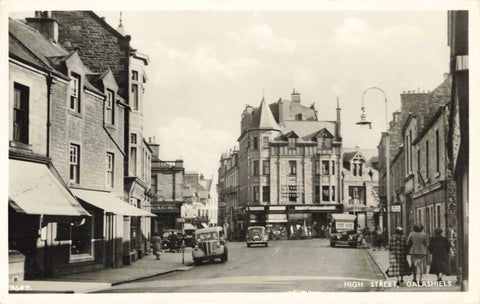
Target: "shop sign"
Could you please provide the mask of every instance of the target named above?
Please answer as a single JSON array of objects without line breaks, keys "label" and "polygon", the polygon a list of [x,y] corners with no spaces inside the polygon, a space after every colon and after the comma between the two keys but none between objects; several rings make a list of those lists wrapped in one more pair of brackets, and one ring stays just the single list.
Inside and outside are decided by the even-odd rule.
[{"label": "shop sign", "polygon": [[397,213],[401,212],[401,205],[391,205],[391,212]]},{"label": "shop sign", "polygon": [[272,223],[276,223],[287,222],[287,215],[285,214],[268,214],[267,217],[267,222]]},{"label": "shop sign", "polygon": [[283,211],[285,210],[285,206],[269,206],[269,210],[272,211]]},{"label": "shop sign", "polygon": [[252,207],[247,207],[249,211],[264,211],[264,207],[262,206],[250,206]]},{"label": "shop sign", "polygon": [[295,210],[308,210],[312,211],[317,210],[335,210],[338,208],[335,206],[295,206]]}]

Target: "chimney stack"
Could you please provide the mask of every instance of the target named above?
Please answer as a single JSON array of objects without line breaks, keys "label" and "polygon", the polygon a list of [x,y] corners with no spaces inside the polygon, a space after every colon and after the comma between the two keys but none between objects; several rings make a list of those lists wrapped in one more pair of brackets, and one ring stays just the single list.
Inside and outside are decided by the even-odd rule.
[{"label": "chimney stack", "polygon": [[296,102],[300,103],[300,95],[301,95],[300,93],[295,91],[295,89],[293,89],[293,93],[291,95],[292,102]]},{"label": "chimney stack", "polygon": [[35,11],[35,18],[26,18],[27,24],[28,25],[35,29],[39,32],[48,40],[54,42],[58,42],[59,33],[58,26],[58,22],[52,17],[52,13],[49,11]]}]

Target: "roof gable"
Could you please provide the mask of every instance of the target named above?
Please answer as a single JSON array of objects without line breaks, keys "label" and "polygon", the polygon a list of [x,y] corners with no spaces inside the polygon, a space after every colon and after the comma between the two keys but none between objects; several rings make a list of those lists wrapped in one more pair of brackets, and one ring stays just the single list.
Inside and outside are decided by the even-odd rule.
[{"label": "roof gable", "polygon": [[314,138],[320,138],[318,137],[325,138],[334,138],[334,136],[325,128],[323,128],[314,135]]}]

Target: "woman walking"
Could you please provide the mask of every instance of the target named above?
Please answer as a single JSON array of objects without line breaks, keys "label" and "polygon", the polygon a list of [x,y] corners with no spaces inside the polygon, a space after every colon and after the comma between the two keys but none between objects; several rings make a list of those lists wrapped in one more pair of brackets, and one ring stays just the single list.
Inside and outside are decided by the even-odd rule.
[{"label": "woman walking", "polygon": [[389,254],[389,267],[386,274],[390,277],[397,277],[397,286],[400,286],[403,281],[403,276],[411,274],[411,269],[406,257],[407,251],[406,239],[403,233],[403,229],[400,227],[396,227],[394,233],[389,239],[388,247],[390,251]]},{"label": "woman walking", "polygon": [[434,232],[435,232],[435,236],[431,237],[429,241],[428,249],[432,255],[432,261],[430,267],[429,274],[437,274],[437,281],[442,281],[442,274],[448,274],[448,263],[449,243],[445,236],[441,236],[442,232],[443,232],[441,228],[436,228]]},{"label": "woman walking", "polygon": [[408,237],[407,244],[411,245],[409,252],[412,261],[413,275],[413,282],[417,285],[417,274],[419,277],[418,285],[422,285],[422,277],[426,272],[426,252],[427,248],[426,239],[426,235],[423,231],[423,226],[420,222],[413,227],[413,230]]}]

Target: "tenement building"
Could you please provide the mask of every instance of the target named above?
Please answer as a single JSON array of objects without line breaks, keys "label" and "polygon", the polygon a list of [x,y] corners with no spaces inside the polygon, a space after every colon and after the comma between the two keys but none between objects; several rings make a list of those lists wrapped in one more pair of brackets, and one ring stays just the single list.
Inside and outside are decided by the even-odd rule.
[{"label": "tenement building", "polygon": [[337,118],[333,121],[319,121],[314,105],[309,107],[301,105],[300,94],[294,90],[289,101],[281,99],[267,106],[264,97],[257,108],[247,105],[242,114],[241,125],[241,134],[238,139],[239,145],[238,162],[239,204],[245,211],[245,227],[252,225],[268,225],[278,238],[303,238],[312,236],[312,228],[316,225],[328,225],[331,213],[342,212],[340,175],[342,166],[342,141],[340,131],[340,109],[337,103]]}]

